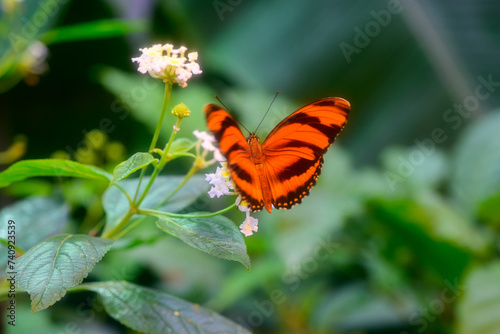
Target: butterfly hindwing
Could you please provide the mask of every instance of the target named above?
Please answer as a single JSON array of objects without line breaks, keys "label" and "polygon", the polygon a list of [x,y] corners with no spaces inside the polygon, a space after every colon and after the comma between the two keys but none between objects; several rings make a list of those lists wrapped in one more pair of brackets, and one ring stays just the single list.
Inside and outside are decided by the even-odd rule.
[{"label": "butterfly hindwing", "polygon": [[263,199],[259,181],[259,177],[251,158],[250,148],[238,125],[232,116],[223,109],[214,104],[207,104],[204,108],[208,127],[216,139],[219,144],[219,149],[226,159],[228,167],[231,173],[231,177],[236,187],[237,191],[241,194],[243,199],[250,203],[251,206],[254,207],[253,211],[258,211],[262,209],[263,205]]},{"label": "butterfly hindwing", "polygon": [[344,126],[348,117],[350,106],[346,100],[339,98],[327,98],[312,103],[296,111],[279,123],[268,136],[262,145],[262,150],[265,157],[265,172],[271,188],[274,207],[288,209],[301,202],[303,197],[307,196],[312,186],[314,186],[321,171],[324,155]]}]

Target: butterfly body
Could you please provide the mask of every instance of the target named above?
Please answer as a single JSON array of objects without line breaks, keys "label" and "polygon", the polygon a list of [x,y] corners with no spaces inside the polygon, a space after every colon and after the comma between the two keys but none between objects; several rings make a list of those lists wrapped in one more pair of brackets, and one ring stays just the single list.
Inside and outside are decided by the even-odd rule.
[{"label": "butterfly body", "polygon": [[259,139],[256,135],[252,133],[247,139],[248,144],[250,149],[250,157],[252,161],[255,166],[260,183],[260,187],[262,195],[264,206],[268,212],[272,212],[272,197],[271,188],[264,169],[265,159]]},{"label": "butterfly body", "polygon": [[271,207],[288,209],[301,202],[315,184],[323,164],[323,156],[326,152],[346,123],[350,109],[350,105],[346,100],[339,98],[326,98],[312,103],[296,111],[287,117],[275,127],[261,145],[258,137],[252,133],[246,140],[237,123],[225,110],[214,104],[209,104],[204,107],[208,126],[218,142],[220,150],[227,160],[227,164],[236,187],[242,198],[249,203],[251,211],[260,211],[263,207],[269,212],[273,211]]}]

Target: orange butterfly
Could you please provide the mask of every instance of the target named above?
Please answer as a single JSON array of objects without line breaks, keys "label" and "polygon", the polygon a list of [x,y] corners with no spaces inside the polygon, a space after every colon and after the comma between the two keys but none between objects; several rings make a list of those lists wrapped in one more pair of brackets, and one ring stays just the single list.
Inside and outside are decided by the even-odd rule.
[{"label": "orange butterfly", "polygon": [[218,141],[220,150],[226,159],[228,168],[237,190],[245,201],[249,203],[251,211],[260,211],[263,207],[271,213],[272,207],[289,209],[295,205],[301,203],[303,197],[307,196],[314,185],[323,165],[323,156],[345,125],[350,111],[350,103],[342,98],[325,98],[304,106],[287,117],[274,128],[261,145],[255,133],[250,133],[249,137],[245,138],[233,117],[225,110],[214,104],[208,104],[204,106],[208,127]]}]

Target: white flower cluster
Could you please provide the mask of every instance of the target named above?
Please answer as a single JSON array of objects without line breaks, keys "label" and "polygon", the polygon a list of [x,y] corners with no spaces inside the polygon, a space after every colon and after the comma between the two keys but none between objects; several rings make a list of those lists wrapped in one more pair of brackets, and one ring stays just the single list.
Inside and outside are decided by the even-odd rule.
[{"label": "white flower cluster", "polygon": [[[220,164],[215,173],[206,174],[206,179],[212,186],[208,193],[211,198],[216,196],[219,197],[223,195],[236,195],[235,186],[231,178],[230,172],[227,168],[227,163],[218,148],[214,147],[215,138],[209,134],[196,130],[192,133],[201,141],[201,146],[207,151],[213,152],[215,158]],[[241,231],[245,236],[249,236],[258,231],[258,220],[250,216],[250,208],[247,202],[243,201],[239,195],[235,202],[239,209],[241,211],[246,213],[245,221],[239,226]]]},{"label": "white flower cluster", "polygon": [[234,194],[235,187],[233,182],[230,176],[230,172],[227,168],[227,162],[221,162],[221,166],[216,168],[216,173],[206,174],[206,180],[213,186],[208,193],[211,198],[217,196],[217,198],[223,195],[227,195]]},{"label": "white flower cluster", "polygon": [[152,77],[161,79],[165,82],[177,83],[181,87],[187,87],[187,81],[194,75],[202,73],[199,65],[196,61],[198,58],[198,52],[192,52],[187,55],[187,59],[184,55],[187,49],[186,47],[182,46],[178,49],[174,49],[172,44],[160,45],[162,44],[156,44],[149,48],[141,48],[140,50],[142,53],[140,57],[132,58],[132,61],[139,63],[138,71],[144,74],[149,73]]}]

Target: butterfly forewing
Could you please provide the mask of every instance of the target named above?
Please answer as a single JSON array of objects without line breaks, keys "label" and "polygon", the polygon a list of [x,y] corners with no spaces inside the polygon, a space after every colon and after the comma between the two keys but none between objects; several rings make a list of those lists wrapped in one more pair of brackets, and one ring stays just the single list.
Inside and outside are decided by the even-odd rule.
[{"label": "butterfly forewing", "polygon": [[277,125],[262,144],[262,150],[265,157],[265,164],[264,168],[272,190],[274,207],[288,209],[301,202],[303,197],[307,196],[312,186],[314,186],[323,166],[323,156],[344,126],[348,117],[350,106],[346,100],[339,98],[327,98],[312,103],[294,112]]},{"label": "butterfly forewing", "polygon": [[229,169],[231,173],[231,177],[243,199],[249,202],[254,211],[258,211],[262,210],[263,204],[263,199],[260,187],[259,177],[250,156],[250,148],[238,125],[231,115],[215,104],[209,104],[204,107],[208,127],[213,134],[219,144],[219,149],[226,159]]}]

